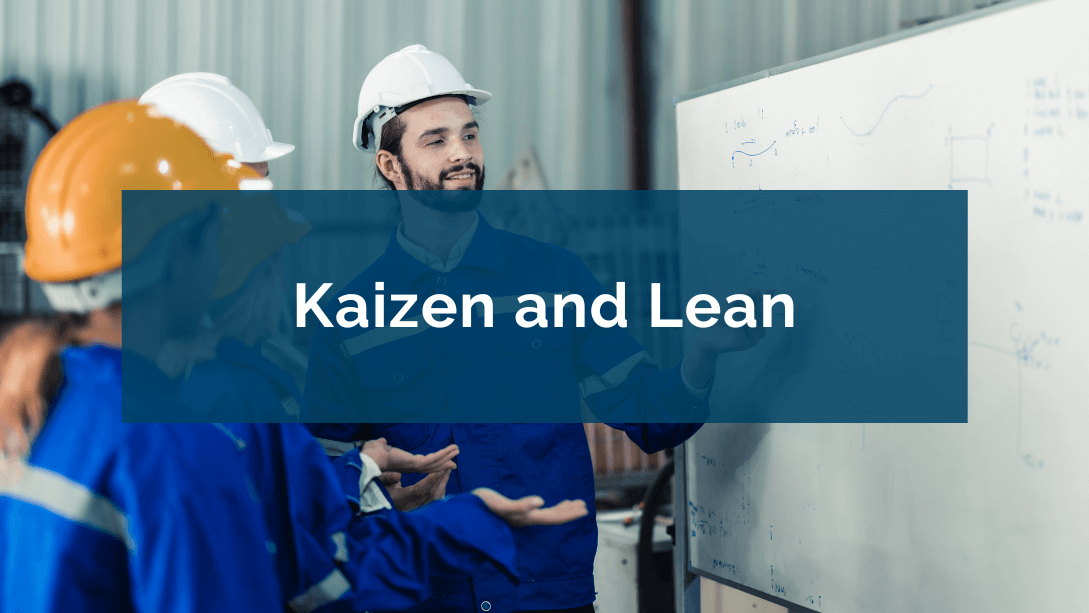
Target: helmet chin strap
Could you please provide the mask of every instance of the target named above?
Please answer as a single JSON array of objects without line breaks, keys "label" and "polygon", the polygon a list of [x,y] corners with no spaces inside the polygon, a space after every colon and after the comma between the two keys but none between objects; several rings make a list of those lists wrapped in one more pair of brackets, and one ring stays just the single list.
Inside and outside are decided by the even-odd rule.
[{"label": "helmet chin strap", "polygon": [[87,279],[69,283],[41,283],[42,290],[54,310],[67,313],[86,314],[94,310],[104,308],[122,299],[122,277],[121,270],[119,269]]},{"label": "helmet chin strap", "polygon": [[402,109],[390,107],[376,107],[374,113],[368,118],[365,129],[367,132],[368,139],[366,143],[367,148],[373,147],[376,152],[381,144],[381,131],[383,126],[399,114]]}]

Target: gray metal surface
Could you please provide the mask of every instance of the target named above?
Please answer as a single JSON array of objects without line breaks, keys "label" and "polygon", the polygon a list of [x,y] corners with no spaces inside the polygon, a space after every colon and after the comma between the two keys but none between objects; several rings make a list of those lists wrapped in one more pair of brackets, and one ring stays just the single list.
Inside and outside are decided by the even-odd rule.
[{"label": "gray metal surface", "polygon": [[[180,72],[203,70],[224,74],[252,97],[277,140],[297,145],[296,152],[271,163],[271,177],[279,188],[314,189],[372,189],[373,161],[350,143],[359,89],[368,70],[386,55],[416,42],[447,55],[471,84],[492,92],[496,97],[479,111],[481,138],[496,180],[526,146],[534,145],[552,189],[607,189],[627,186],[626,148],[620,140],[627,112],[617,3],[580,0],[509,2],[498,0],[405,0],[394,2],[267,0],[0,0],[0,76],[19,75],[31,83],[39,99],[61,123],[106,100],[136,97],[159,80]],[[33,132],[30,145],[32,155],[44,145],[44,135]]]},{"label": "gray metal surface", "polygon": [[768,77],[778,75],[809,66],[825,62],[935,30],[954,26],[961,23],[997,12],[1045,0],[1010,0],[1005,2],[953,17],[945,18],[897,32],[878,38],[819,55],[747,75],[721,84],[708,87],[695,92],[677,96],[674,104]]}]

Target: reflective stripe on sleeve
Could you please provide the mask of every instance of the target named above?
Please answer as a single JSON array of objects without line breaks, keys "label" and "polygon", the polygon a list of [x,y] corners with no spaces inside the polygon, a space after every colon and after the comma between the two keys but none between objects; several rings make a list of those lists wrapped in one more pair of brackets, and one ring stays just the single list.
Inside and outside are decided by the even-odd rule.
[{"label": "reflective stripe on sleeve", "polygon": [[244,451],[246,448],[246,443],[225,425],[221,423],[213,423],[212,425],[229,438],[239,451]]},{"label": "reflective stripe on sleeve", "polygon": [[338,457],[355,449],[357,446],[357,442],[345,442],[316,437],[315,440],[321,445],[327,456],[332,457]]},{"label": "reflective stripe on sleeve", "polygon": [[136,546],[129,533],[127,517],[112,501],[88,488],[57,473],[18,461],[6,469],[15,477],[0,483],[0,495],[18,499],[39,507],[72,521],[92,528],[121,540],[129,550],[135,552]]},{"label": "reflective stripe on sleeve", "polygon": [[334,558],[335,562],[344,563],[348,562],[348,552],[346,542],[346,536],[344,532],[338,532],[331,535],[331,540],[335,543],[336,549]]},{"label": "reflective stripe on sleeve", "polygon": [[628,358],[602,375],[593,375],[585,378],[579,382],[580,391],[584,397],[615,387],[627,379],[634,368],[640,363],[655,364],[646,351],[641,351]]},{"label": "reflective stripe on sleeve", "polygon": [[296,399],[292,397],[287,397],[280,402],[285,411],[288,415],[297,419],[301,412],[301,407]]},{"label": "reflective stripe on sleeve", "polygon": [[350,588],[350,584],[340,570],[335,570],[319,583],[311,587],[305,592],[288,603],[291,609],[298,613],[309,613],[320,607],[335,601],[342,597]]}]

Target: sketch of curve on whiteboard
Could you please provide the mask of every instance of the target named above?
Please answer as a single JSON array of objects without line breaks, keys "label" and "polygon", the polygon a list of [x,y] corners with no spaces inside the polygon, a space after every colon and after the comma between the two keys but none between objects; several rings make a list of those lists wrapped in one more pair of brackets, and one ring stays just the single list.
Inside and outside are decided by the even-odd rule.
[{"label": "sketch of curve on whiteboard", "polygon": [[[740,149],[734,151],[731,155],[731,162],[735,161],[738,155],[748,157],[750,166],[752,163],[752,159],[760,156],[773,150],[776,143],[776,141],[772,141],[772,143],[763,149],[758,151],[748,151]],[[744,145],[750,144],[755,147],[756,140],[754,139],[741,144]]]},{"label": "sketch of curve on whiteboard", "polygon": [[894,103],[900,100],[917,100],[927,95],[933,87],[931,83],[923,92],[915,95],[899,95],[894,97],[887,103],[874,123],[869,129],[862,132],[859,132],[853,129],[842,116],[840,118],[845,128],[854,135],[858,137],[863,137],[868,136],[874,132],[881,123],[889,109]]}]

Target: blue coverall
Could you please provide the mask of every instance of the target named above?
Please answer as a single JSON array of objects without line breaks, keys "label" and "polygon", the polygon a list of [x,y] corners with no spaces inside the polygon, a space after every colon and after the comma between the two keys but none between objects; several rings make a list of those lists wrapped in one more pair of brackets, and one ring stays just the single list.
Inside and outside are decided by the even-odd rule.
[{"label": "blue coverall", "polygon": [[[594,326],[588,311],[595,297],[606,292],[578,257],[564,249],[492,228],[481,215],[478,228],[459,264],[449,272],[438,272],[405,252],[394,233],[384,254],[339,293],[373,296],[380,281],[385,295],[408,294],[419,297],[407,316],[419,320],[424,299],[433,294],[452,296],[459,305],[461,295],[489,294],[494,304],[494,326],[487,329],[477,318],[471,327],[462,327],[460,311],[455,324],[439,329],[421,322],[413,328],[318,327],[309,362],[303,418],[319,439],[350,441],[385,437],[390,444],[417,453],[429,453],[456,442],[461,450],[446,490],[451,494],[488,486],[511,498],[540,494],[550,506],[564,499],[582,499],[593,510],[594,482],[587,440],[581,423],[391,423],[395,416],[435,415],[439,409],[466,422],[507,414],[506,421],[529,421],[518,416],[534,415],[537,420],[580,421],[579,394],[603,421],[698,421],[707,417],[707,394],[696,399],[683,381],[679,367],[660,371],[624,329]],[[515,532],[520,584],[495,571],[480,570],[444,586],[443,592],[421,610],[479,610],[496,612],[580,607],[594,601],[593,564],[598,541],[594,512],[588,516],[561,526],[524,528]],[[522,328],[515,323],[518,296],[531,293],[545,295],[579,293],[587,304],[586,327],[576,328],[570,313],[564,326]],[[700,427],[691,423],[613,423],[648,453],[679,445]],[[330,319],[339,307],[337,296],[327,301]],[[396,309],[389,306],[387,321]]]},{"label": "blue coverall", "polygon": [[[428,599],[435,578],[451,578],[467,567],[493,570],[508,576],[514,573],[513,529],[473,495],[453,497],[412,513],[383,513],[365,517],[355,517],[348,501],[358,503],[360,466],[358,454],[347,454],[337,459],[337,472],[308,430],[299,424],[259,423],[230,423],[220,426],[228,429],[243,457],[257,497],[261,499],[284,601],[293,611],[351,611],[404,609]],[[184,403],[198,412],[228,418],[275,414],[288,398],[303,400],[293,380],[255,349],[229,338],[217,347],[218,358],[199,364],[179,389]]]},{"label": "blue coverall", "polygon": [[154,365],[135,355],[124,354],[125,373],[144,378],[145,385],[122,389],[122,353],[112,348],[68,348],[62,355],[64,384],[26,463],[14,468],[21,475],[0,484],[0,611],[15,613],[140,611],[176,613],[259,611],[283,611],[267,547],[261,509],[250,499],[238,454],[230,438],[210,424],[122,424],[122,405],[152,402],[166,410],[178,401],[162,392],[174,387]]}]

